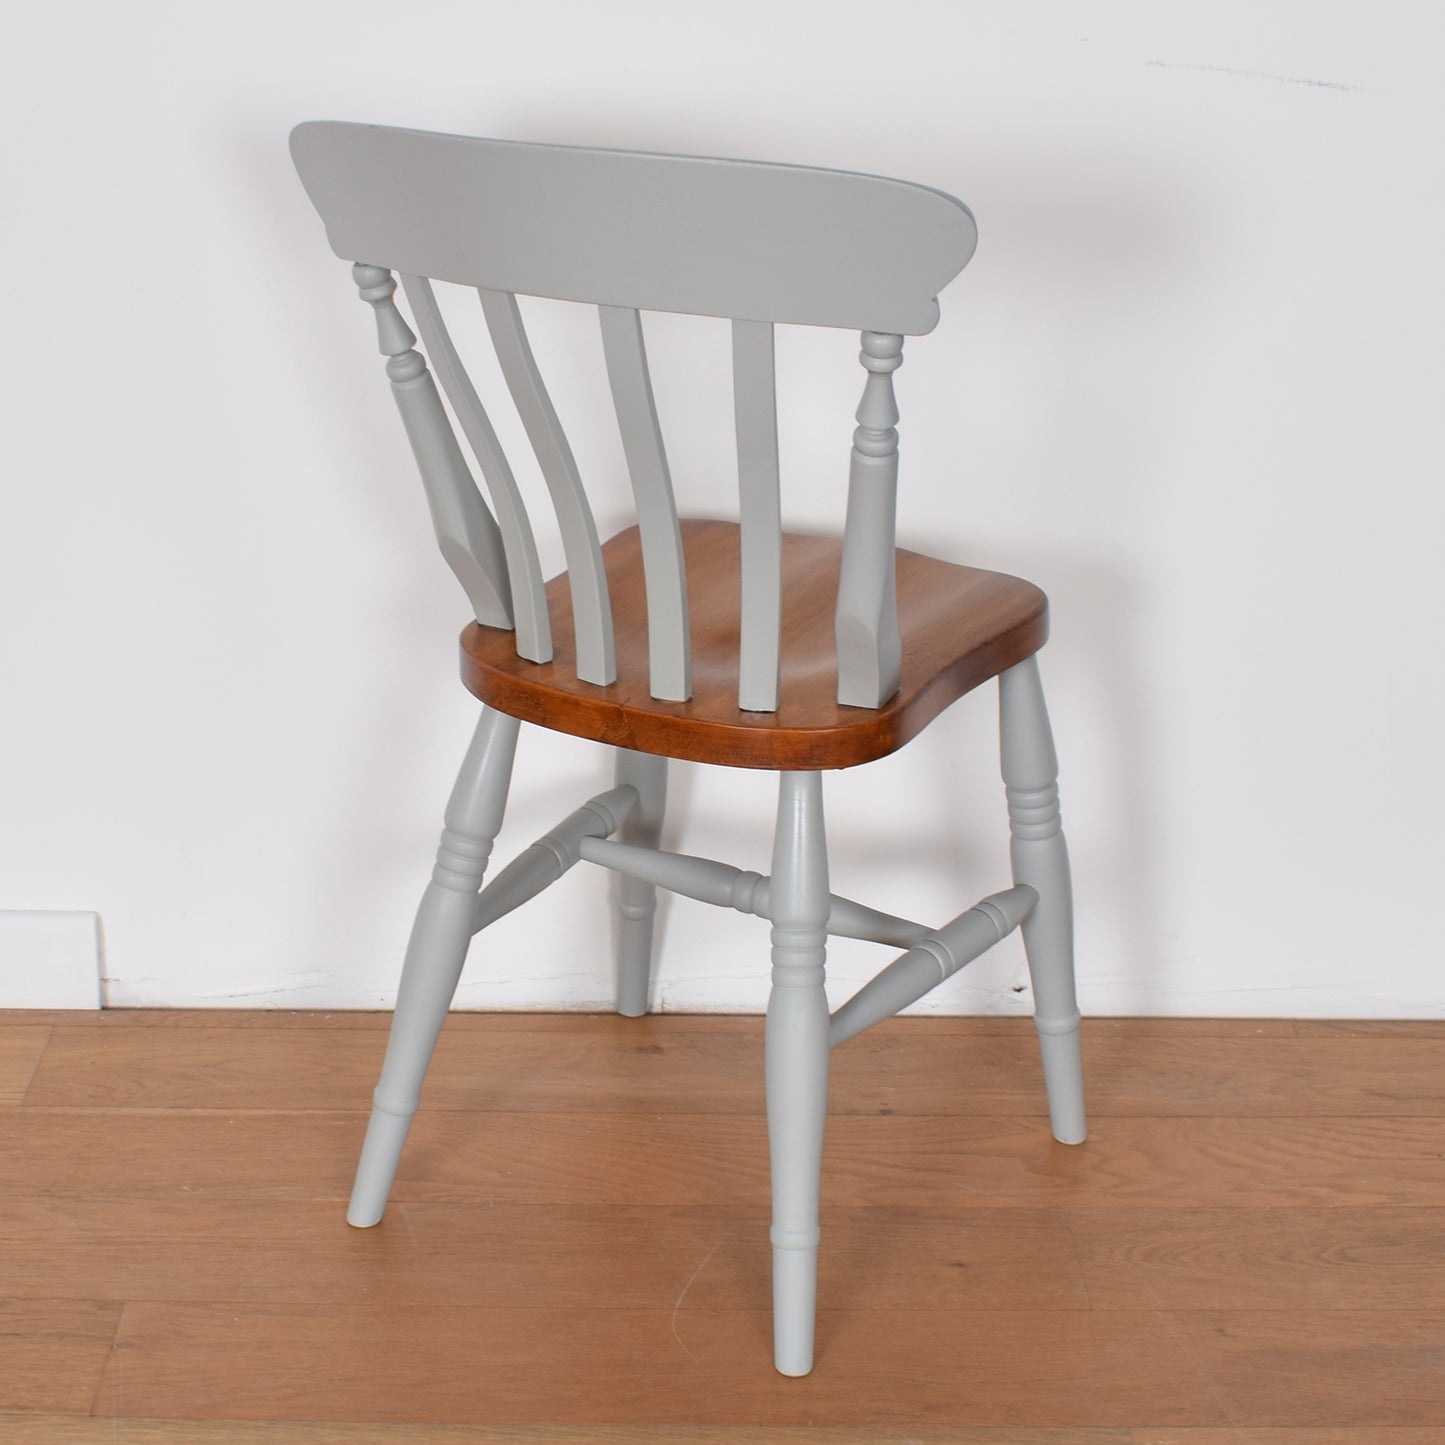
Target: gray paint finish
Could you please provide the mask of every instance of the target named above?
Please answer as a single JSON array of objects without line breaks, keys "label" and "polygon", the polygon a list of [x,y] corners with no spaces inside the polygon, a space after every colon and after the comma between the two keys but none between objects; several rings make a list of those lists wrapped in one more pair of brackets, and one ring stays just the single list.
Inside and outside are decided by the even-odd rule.
[{"label": "gray paint finish", "polygon": [[734,404],[739,494],[740,562],[740,639],[738,706],[743,710],[771,712],[777,709],[780,663],[781,592],[781,508],[773,326],[769,323],[735,320],[732,327]]},{"label": "gray paint finish", "polygon": [[337,122],[309,122],[292,131],[291,154],[337,255],[402,271],[515,293],[642,309],[919,334],[932,330],[938,320],[937,294],[970,259],[978,236],[972,215],[961,202],[932,188],[885,178],[810,167],[521,143]]},{"label": "gray paint finish", "polygon": [[609,593],[594,517],[570,446],[533,355],[515,295],[479,287],[479,297],[500,366],[551,496],[561,534],[571,588],[579,678],[604,686],[616,680],[614,633]]},{"label": "gray paint finish", "polygon": [[503,543],[509,576],[518,655],[538,663],[551,661],[553,651],[546,597],[534,535],[509,462],[447,330],[430,281],[424,277],[403,274],[402,285],[428,356],[467,438],[490,492]]},{"label": "gray paint finish", "polygon": [[640,317],[636,310],[602,306],[599,312],[605,359],[631,482],[641,538],[648,623],[650,694],[659,699],[686,701],[692,696],[690,629],[684,557],[671,477],[657,416]]}]

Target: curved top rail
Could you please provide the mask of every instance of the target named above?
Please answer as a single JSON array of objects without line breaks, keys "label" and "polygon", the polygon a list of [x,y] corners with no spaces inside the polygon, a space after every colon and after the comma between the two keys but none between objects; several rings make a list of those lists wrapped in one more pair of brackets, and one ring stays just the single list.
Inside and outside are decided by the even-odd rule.
[{"label": "curved top rail", "polygon": [[908,334],[928,333],[938,322],[937,294],[969,261],[978,239],[973,216],[959,200],[926,186],[876,176],[810,167],[482,139],[371,125],[322,121],[300,124],[291,134],[292,157],[336,253],[344,259],[499,291],[632,308]]}]

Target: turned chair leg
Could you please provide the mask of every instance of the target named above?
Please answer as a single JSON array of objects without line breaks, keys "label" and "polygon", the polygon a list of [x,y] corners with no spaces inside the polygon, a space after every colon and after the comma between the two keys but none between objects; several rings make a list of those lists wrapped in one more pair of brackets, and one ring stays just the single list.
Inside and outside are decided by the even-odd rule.
[{"label": "turned chair leg", "polygon": [[[618,917],[616,993],[617,1012],[634,1018],[647,1014],[654,947],[654,920],[656,909],[656,887],[640,879],[623,874],[619,879],[616,905]],[[617,748],[615,778],[617,785],[630,785],[637,790],[638,801],[619,829],[618,842],[655,849],[659,845],[666,799],[668,764],[667,758]]]},{"label": "turned chair leg", "polygon": [[775,1365],[782,1374],[799,1377],[812,1370],[821,1167],[829,1067],[829,1010],[824,990],[827,926],[830,904],[820,773],[792,772],[781,774],[769,904],[772,921],[772,986],[766,1021],[766,1085],[773,1207],[772,1225]]},{"label": "turned chair leg", "polygon": [[348,1222],[361,1228],[377,1224],[381,1219],[426,1072],[457,985],[473,933],[477,895],[505,805],[519,724],[515,718],[484,708],[450,798],[433,875],[420,904],[407,951],[383,1067],[348,1209]]},{"label": "turned chair leg", "polygon": [[1036,659],[1032,657],[1000,675],[1001,756],[1012,838],[1011,851],[1014,882],[1033,886],[1040,899],[1021,929],[1035,998],[1035,1015],[1053,1135],[1062,1143],[1082,1143],[1086,1134],[1082,1064],[1074,973],[1071,886],[1067,848],[1061,828],[1057,782],[1058,767]]}]

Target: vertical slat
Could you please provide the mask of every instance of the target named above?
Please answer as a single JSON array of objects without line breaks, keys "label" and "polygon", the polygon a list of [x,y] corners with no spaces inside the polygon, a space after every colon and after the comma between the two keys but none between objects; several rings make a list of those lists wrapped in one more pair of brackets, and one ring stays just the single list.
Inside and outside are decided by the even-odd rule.
[{"label": "vertical slat", "polygon": [[479,288],[479,295],[501,369],[538,460],[558,518],[570,583],[576,640],[578,678],[604,686],[617,680],[610,599],[594,520],[583,490],[576,463],[537,367],[514,294]]},{"label": "vertical slat", "polygon": [[864,331],[860,361],[869,373],[857,415],[859,427],[855,430],[836,616],[839,704],[877,708],[898,690],[901,656],[896,605],[895,552],[898,416],[890,374],[902,363],[902,336]]},{"label": "vertical slat", "polygon": [[499,529],[481,496],[465,462],[423,357],[414,348],[416,339],[394,303],[395,281],[387,268],[356,263],[351,270],[361,298],[373,307],[377,321],[379,350],[389,358],[385,368],[423,481],[439,549],[469,596],[477,620],[487,626],[512,627],[507,562]]},{"label": "vertical slat", "polygon": [[501,534],[508,565],[517,650],[521,657],[540,663],[552,660],[553,650],[545,591],[533,533],[510,466],[446,327],[430,281],[424,277],[403,274],[400,278],[432,367],[450,401],[488,485]]},{"label": "vertical slat", "polygon": [[743,710],[776,711],[778,699],[781,604],[781,523],[773,325],[769,322],[732,321],[734,397],[740,504],[741,581],[741,622],[738,707]]},{"label": "vertical slat", "polygon": [[690,638],[685,569],[674,494],[656,412],[639,312],[629,308],[598,306],[607,369],[635,499],[642,545],[648,626],[651,695],[660,699],[686,701],[692,694]]}]

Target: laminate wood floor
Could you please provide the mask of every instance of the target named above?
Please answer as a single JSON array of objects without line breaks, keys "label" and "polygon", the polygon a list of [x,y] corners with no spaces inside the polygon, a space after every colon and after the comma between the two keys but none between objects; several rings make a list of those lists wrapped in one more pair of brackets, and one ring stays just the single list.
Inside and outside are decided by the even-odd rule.
[{"label": "laminate wood floor", "polygon": [[825,1174],[817,1370],[804,1381],[771,1370],[761,1020],[729,1018],[456,1015],[444,1035],[386,1219],[376,1230],[350,1230],[342,1216],[388,1022],[385,1015],[117,1011],[89,1014],[0,1012],[0,1441],[7,1445],[383,1445],[725,1445],[852,1445],[865,1440],[967,1445],[1435,1445],[1445,1443],[1445,1025],[1098,1020],[1086,1024],[1091,1139],[1075,1149],[1049,1139],[1031,1025],[1015,1019],[897,1020],[836,1051]]}]

